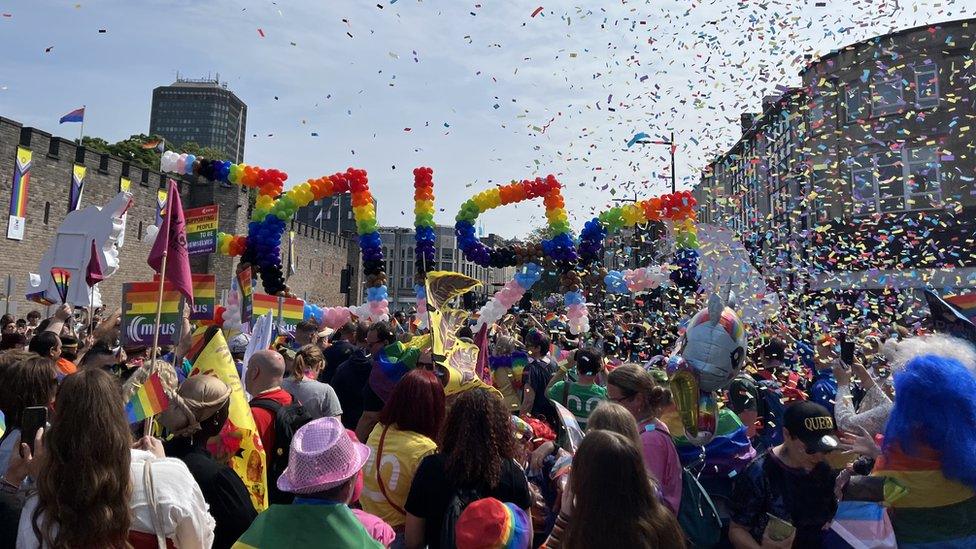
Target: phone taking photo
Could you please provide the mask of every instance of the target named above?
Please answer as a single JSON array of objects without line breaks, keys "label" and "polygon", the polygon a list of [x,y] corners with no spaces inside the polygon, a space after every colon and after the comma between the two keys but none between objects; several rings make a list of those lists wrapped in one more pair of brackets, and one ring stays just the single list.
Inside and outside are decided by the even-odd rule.
[{"label": "phone taking photo", "polygon": [[795,527],[789,522],[769,513],[767,513],[768,520],[765,533],[772,541],[782,541],[788,539],[795,531]]},{"label": "phone taking photo", "polygon": [[841,359],[847,369],[849,369],[853,365],[855,353],[855,342],[846,340],[841,343]]},{"label": "phone taking photo", "polygon": [[34,444],[37,431],[46,426],[48,418],[48,409],[44,406],[32,406],[24,409],[21,421],[21,442],[26,444],[30,447],[32,454],[35,452]]}]

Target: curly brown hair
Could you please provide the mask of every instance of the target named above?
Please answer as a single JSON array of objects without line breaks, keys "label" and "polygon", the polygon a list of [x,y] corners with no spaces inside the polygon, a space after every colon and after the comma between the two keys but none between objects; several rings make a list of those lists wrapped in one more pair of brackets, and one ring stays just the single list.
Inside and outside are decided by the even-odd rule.
[{"label": "curly brown hair", "polygon": [[86,547],[127,548],[127,536],[131,523],[129,499],[131,493],[130,454],[131,435],[126,421],[120,387],[111,375],[99,369],[88,369],[66,377],[60,387],[50,429],[44,436],[45,452],[42,456],[37,480],[38,504],[32,518],[33,531],[42,546],[57,549],[73,549]]},{"label": "curly brown hair", "polygon": [[445,471],[449,480],[456,486],[487,486],[492,489],[498,485],[504,460],[514,458],[515,454],[513,429],[509,413],[500,397],[495,393],[482,388],[475,388],[461,394],[454,403],[447,418],[441,451],[445,458]]}]

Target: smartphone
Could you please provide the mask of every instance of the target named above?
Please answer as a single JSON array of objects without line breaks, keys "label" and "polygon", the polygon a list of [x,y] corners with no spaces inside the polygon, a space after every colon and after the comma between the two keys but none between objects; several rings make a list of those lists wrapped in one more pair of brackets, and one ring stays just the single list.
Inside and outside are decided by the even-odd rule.
[{"label": "smartphone", "polygon": [[847,368],[850,368],[854,364],[855,348],[855,342],[853,341],[846,340],[841,342],[841,359]]},{"label": "smartphone", "polygon": [[48,409],[44,406],[32,406],[24,409],[21,420],[21,442],[28,444],[33,455],[35,438],[37,431],[41,428],[46,426],[48,417]]},{"label": "smartphone", "polygon": [[765,533],[772,541],[782,541],[788,539],[795,531],[795,527],[789,522],[769,513],[767,513],[768,520]]}]

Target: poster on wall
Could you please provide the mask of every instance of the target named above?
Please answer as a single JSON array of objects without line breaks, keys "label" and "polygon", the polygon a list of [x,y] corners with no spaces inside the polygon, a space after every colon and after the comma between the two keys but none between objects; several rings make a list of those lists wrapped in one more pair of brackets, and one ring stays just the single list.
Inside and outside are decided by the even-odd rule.
[{"label": "poster on wall", "polygon": [[11,200],[9,211],[7,238],[13,240],[23,240],[24,236],[28,195],[32,157],[31,150],[18,146],[13,176]]},{"label": "poster on wall", "polygon": [[217,232],[219,208],[216,204],[196,208],[184,209],[186,226],[187,246],[189,256],[216,253],[217,239]]}]

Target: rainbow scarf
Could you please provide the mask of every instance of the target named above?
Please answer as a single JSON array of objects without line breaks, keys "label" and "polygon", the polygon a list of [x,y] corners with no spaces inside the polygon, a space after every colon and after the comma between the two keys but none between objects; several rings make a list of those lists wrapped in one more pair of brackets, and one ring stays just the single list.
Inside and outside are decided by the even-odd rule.
[{"label": "rainbow scarf", "polygon": [[908,455],[897,447],[889,447],[876,463],[872,475],[891,478],[907,489],[907,493],[891,503],[890,514],[899,548],[949,548],[976,547],[976,493],[972,488],[945,477],[941,469],[941,461],[938,453],[930,448],[920,448],[915,455]]}]

